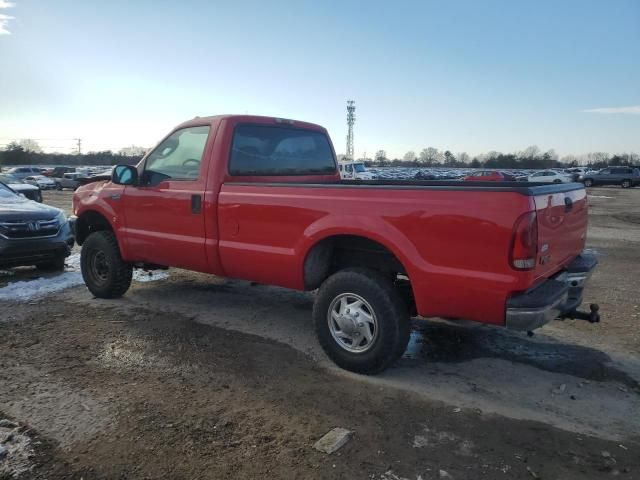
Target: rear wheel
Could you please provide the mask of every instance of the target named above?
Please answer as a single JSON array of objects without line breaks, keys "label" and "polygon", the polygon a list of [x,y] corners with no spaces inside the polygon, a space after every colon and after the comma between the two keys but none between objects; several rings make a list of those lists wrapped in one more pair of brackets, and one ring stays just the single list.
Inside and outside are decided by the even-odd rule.
[{"label": "rear wheel", "polygon": [[621,182],[622,189],[623,188],[629,188],[633,185],[632,184],[631,180],[627,179],[626,179]]},{"label": "rear wheel", "polygon": [[115,235],[110,231],[99,231],[89,235],[85,241],[81,253],[81,270],[86,286],[97,298],[116,298],[122,296],[130,287],[133,269],[131,265],[122,260]]},{"label": "rear wheel", "polygon": [[56,184],[56,189],[60,191],[64,189],[63,188],[61,184],[59,183]]},{"label": "rear wheel", "polygon": [[379,372],[391,365],[405,351],[409,338],[410,329],[409,316],[405,304],[391,280],[375,271],[364,269],[347,269],[339,272],[328,278],[320,288],[314,306],[313,315],[316,332],[320,344],[328,356],[339,366],[351,371],[368,374]]},{"label": "rear wheel", "polygon": [[557,184],[559,183],[562,183],[562,180],[558,179],[556,179],[552,182]]},{"label": "rear wheel", "polygon": [[585,187],[592,187],[594,183],[592,179],[585,179],[584,182]]}]

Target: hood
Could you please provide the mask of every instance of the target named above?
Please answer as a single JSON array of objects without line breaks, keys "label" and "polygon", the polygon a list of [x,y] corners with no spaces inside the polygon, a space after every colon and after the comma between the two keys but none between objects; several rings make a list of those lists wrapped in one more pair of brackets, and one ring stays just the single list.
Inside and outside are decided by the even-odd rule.
[{"label": "hood", "polygon": [[14,184],[9,182],[8,186],[15,191],[19,192],[24,191],[36,191],[40,189],[38,187],[31,184],[23,183],[18,183]]},{"label": "hood", "polygon": [[49,220],[55,218],[62,210],[46,205],[15,195],[10,197],[6,196],[0,196],[0,220]]}]

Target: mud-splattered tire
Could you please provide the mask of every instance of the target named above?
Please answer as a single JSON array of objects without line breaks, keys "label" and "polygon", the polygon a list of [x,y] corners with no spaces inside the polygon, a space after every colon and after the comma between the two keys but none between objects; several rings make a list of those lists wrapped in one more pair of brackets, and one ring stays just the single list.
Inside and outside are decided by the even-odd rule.
[{"label": "mud-splattered tire", "polygon": [[130,287],[133,269],[131,265],[122,260],[115,235],[109,231],[99,231],[90,234],[83,244],[81,255],[81,271],[86,285],[93,295],[100,298],[114,298],[121,297]]},{"label": "mud-splattered tire", "polygon": [[410,319],[405,303],[391,280],[376,271],[358,268],[339,271],[327,279],[319,289],[313,309],[313,317],[317,336],[320,344],[328,356],[340,367],[358,373],[371,374],[380,372],[388,367],[404,353],[409,339],[410,327]]}]

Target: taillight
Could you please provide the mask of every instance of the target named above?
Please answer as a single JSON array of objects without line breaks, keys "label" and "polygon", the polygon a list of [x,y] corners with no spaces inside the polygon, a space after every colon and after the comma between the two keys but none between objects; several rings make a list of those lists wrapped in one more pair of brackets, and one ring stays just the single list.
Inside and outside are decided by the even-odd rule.
[{"label": "taillight", "polygon": [[510,263],[513,268],[519,270],[531,270],[535,268],[537,259],[538,235],[537,218],[536,211],[531,211],[519,217],[514,226],[510,255]]}]

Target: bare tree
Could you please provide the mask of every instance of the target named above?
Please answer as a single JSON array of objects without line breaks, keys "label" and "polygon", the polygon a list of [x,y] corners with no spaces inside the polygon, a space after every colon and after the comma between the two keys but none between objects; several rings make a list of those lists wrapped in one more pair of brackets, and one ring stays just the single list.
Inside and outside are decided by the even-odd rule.
[{"label": "bare tree", "polygon": [[381,149],[382,150],[377,151],[375,155],[375,161],[378,162],[382,163],[386,161],[387,159],[386,151]]},{"label": "bare tree", "polygon": [[412,162],[416,160],[416,155],[414,151],[407,151],[403,157],[403,160],[408,162]]},{"label": "bare tree", "polygon": [[427,147],[420,152],[420,156],[419,158],[421,162],[430,165],[441,163],[442,158],[442,154],[438,150],[437,148],[431,147]]},{"label": "bare tree", "polygon": [[26,138],[27,139],[23,139],[19,140],[17,144],[25,151],[27,152],[38,153],[42,153],[43,151],[38,142],[32,139]]},{"label": "bare tree", "polygon": [[457,158],[459,162],[466,164],[470,163],[470,156],[465,152],[460,152],[459,154],[458,152]]},{"label": "bare tree", "polygon": [[133,145],[126,147],[122,148],[117,152],[121,155],[128,156],[143,156],[148,150],[147,148],[139,146]]}]

